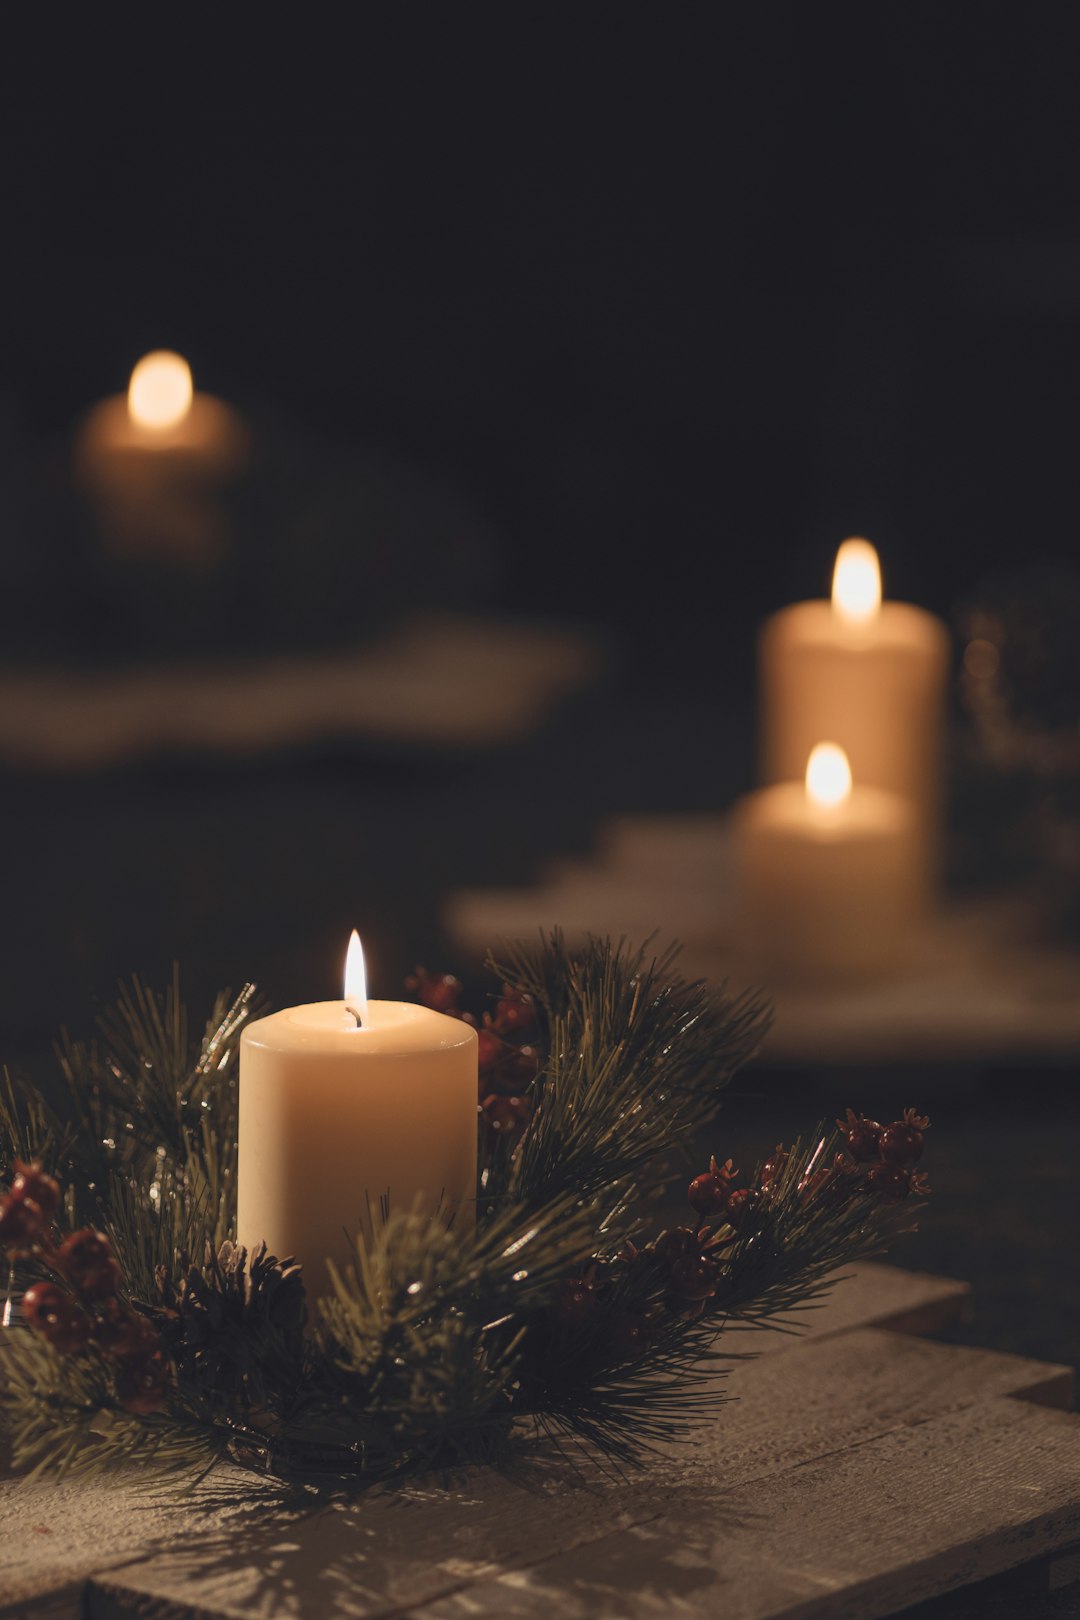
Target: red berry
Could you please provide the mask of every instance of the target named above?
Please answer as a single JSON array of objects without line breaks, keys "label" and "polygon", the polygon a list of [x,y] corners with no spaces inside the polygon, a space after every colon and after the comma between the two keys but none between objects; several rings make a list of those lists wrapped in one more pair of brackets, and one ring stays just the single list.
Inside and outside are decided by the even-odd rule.
[{"label": "red berry", "polygon": [[91,1331],[94,1339],[104,1354],[117,1358],[129,1358],[152,1354],[159,1346],[158,1334],[148,1318],[123,1306],[118,1299],[105,1300],[103,1309],[95,1315]]},{"label": "red berry", "polygon": [[661,1233],[650,1246],[655,1257],[666,1264],[671,1264],[688,1255],[694,1248],[696,1241],[696,1232],[687,1226],[679,1226]]},{"label": "red berry", "polygon": [[754,1196],[750,1189],[733,1189],[729,1196],[725,1216],[726,1221],[733,1226],[738,1227],[747,1214],[754,1206]]},{"label": "red berry", "polygon": [[766,1189],[775,1181],[782,1177],[788,1163],[789,1155],[786,1149],[778,1144],[776,1149],[769,1159],[765,1161],[761,1168],[760,1181],[762,1189]]},{"label": "red berry", "polygon": [[695,1177],[688,1187],[688,1200],[692,1207],[702,1216],[719,1214],[725,1210],[729,1197],[729,1185],[723,1176],[707,1172]]},{"label": "red berry", "polygon": [[518,1048],[508,1047],[506,1056],[493,1071],[492,1078],[496,1086],[504,1092],[523,1093],[535,1079],[539,1070],[539,1059],[536,1049],[529,1045]]},{"label": "red berry", "polygon": [[7,1244],[17,1247],[26,1247],[42,1234],[44,1223],[43,1213],[37,1204],[13,1189],[0,1203],[0,1244]]},{"label": "red berry", "polygon": [[883,1161],[871,1166],[866,1175],[866,1190],[886,1204],[898,1203],[907,1198],[911,1184],[909,1172],[900,1166]]},{"label": "red berry", "polygon": [[77,1352],[85,1346],[89,1332],[89,1322],[85,1314],[66,1292],[54,1284],[43,1282],[32,1285],[23,1296],[21,1304],[24,1318],[29,1326],[40,1334],[56,1349],[63,1353]]},{"label": "red berry", "polygon": [[24,1294],[21,1302],[24,1319],[33,1328],[40,1331],[48,1318],[61,1310],[65,1310],[70,1303],[70,1297],[57,1285],[46,1282],[39,1282],[31,1286]]},{"label": "red berry", "polygon": [[493,1021],[493,1028],[499,1033],[520,1037],[532,1031],[535,1025],[535,1015],[532,999],[506,985],[502,997],[496,1006]]},{"label": "red berry", "polygon": [[12,1184],[12,1192],[33,1202],[40,1211],[45,1221],[51,1220],[59,1208],[61,1193],[59,1182],[44,1173],[40,1164],[36,1162],[28,1165],[15,1161],[16,1174]]},{"label": "red berry", "polygon": [[513,1140],[522,1134],[531,1118],[533,1106],[530,1097],[508,1096],[493,1093],[483,1099],[482,1110],[489,1128],[502,1139]]},{"label": "red berry", "polygon": [[730,1159],[721,1167],[713,1156],[709,1170],[694,1178],[688,1189],[688,1199],[692,1207],[702,1216],[720,1214],[726,1207],[731,1191],[730,1184],[736,1174]]},{"label": "red berry", "polygon": [[686,1300],[702,1300],[709,1297],[716,1291],[716,1272],[704,1257],[689,1255],[675,1262],[671,1270],[671,1291]]},{"label": "red berry", "polygon": [[120,1268],[113,1254],[107,1238],[103,1234],[87,1228],[71,1234],[62,1244],[57,1255],[57,1264],[78,1291],[92,1298],[103,1298],[115,1294],[121,1278]]},{"label": "red berry", "polygon": [[495,1067],[508,1056],[511,1050],[490,1027],[484,1027],[477,1030],[478,1050],[478,1065],[482,1074]]},{"label": "red berry", "polygon": [[626,1311],[616,1314],[611,1322],[609,1343],[612,1351],[619,1360],[629,1360],[634,1359],[641,1354],[647,1343],[649,1335],[649,1326],[645,1317],[635,1312]]},{"label": "red berry", "polygon": [[406,980],[407,987],[415,993],[422,1004],[434,1010],[448,1014],[456,1014],[463,986],[453,975],[432,975],[422,968],[417,968],[416,972]]},{"label": "red berry", "polygon": [[121,1362],[116,1379],[117,1398],[123,1409],[138,1415],[146,1415],[158,1411],[164,1405],[166,1369],[163,1357],[158,1352]]},{"label": "red berry", "polygon": [[881,1134],[880,1149],[882,1158],[889,1162],[907,1167],[914,1165],[921,1157],[924,1146],[923,1132],[929,1127],[929,1120],[908,1108],[901,1120],[895,1121],[885,1127]]},{"label": "red berry", "polygon": [[855,1160],[861,1163],[871,1162],[879,1157],[879,1148],[882,1131],[880,1124],[855,1112],[849,1108],[843,1120],[837,1120],[837,1126],[847,1141],[849,1150]]}]

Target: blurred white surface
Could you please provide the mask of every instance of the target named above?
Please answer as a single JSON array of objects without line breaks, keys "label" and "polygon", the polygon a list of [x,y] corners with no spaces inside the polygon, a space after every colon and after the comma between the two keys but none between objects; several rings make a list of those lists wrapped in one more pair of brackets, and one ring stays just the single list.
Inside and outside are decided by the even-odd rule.
[{"label": "blurred white surface", "polygon": [[356,649],[238,664],[148,667],[105,674],[68,671],[0,672],[0,763],[57,771],[92,770],[161,754],[210,752],[246,757],[313,742],[368,739],[436,749],[492,747],[530,733],[567,694],[590,683],[604,666],[604,654],[587,632],[526,622],[435,616],[412,619],[380,640]]},{"label": "blurred white surface", "polygon": [[[941,911],[927,924],[909,968],[895,978],[854,988],[787,986],[769,989],[777,1012],[764,1055],[779,1062],[1001,1061],[1031,1057],[1080,1065],[1080,952],[1040,936],[1038,915],[1029,897],[972,900]],[[464,954],[476,958],[500,938],[530,936],[540,927],[561,926],[571,941],[591,934],[681,940],[683,974],[742,985],[750,978],[732,934],[730,849],[725,817],[675,817],[616,820],[603,831],[595,861],[556,863],[545,884],[529,891],[465,891],[452,896],[444,918],[449,934]]]}]

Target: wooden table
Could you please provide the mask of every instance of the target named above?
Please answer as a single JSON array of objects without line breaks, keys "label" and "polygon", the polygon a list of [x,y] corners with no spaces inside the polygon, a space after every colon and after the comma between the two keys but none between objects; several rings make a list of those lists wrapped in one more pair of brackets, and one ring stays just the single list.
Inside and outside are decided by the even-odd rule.
[{"label": "wooden table", "polygon": [[739,1360],[726,1383],[733,1400],[719,1415],[629,1479],[576,1478],[564,1471],[517,1482],[486,1472],[354,1497],[301,1489],[282,1500],[249,1473],[221,1468],[197,1491],[176,1497],[132,1474],[104,1483],[7,1481],[0,1496],[0,1615],[96,1620],[279,1616],[308,1620],[583,1620],[720,1620],[867,1620],[1024,1566],[1036,1586],[1062,1586],[1080,1576],[1080,1418],[1071,1415],[1072,1369],[925,1339],[965,1302],[964,1284],[868,1264],[839,1284],[798,1335],[741,1331],[724,1340]]}]

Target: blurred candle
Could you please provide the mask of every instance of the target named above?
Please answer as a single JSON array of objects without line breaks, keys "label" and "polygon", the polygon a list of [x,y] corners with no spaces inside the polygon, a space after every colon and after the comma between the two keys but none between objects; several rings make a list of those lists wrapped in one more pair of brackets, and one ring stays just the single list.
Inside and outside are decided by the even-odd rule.
[{"label": "blurred candle", "polygon": [[309,1298],[326,1291],[326,1259],[347,1265],[350,1238],[370,1233],[382,1207],[406,1212],[418,1202],[425,1212],[472,1221],[475,1211],[478,1062],[476,1033],[468,1024],[415,1004],[367,1000],[360,941],[354,933],[348,958],[344,999],[286,1009],[249,1025],[241,1040],[239,1094],[238,1240],[250,1247],[263,1240],[278,1257],[293,1255],[302,1262]]},{"label": "blurred candle", "polygon": [[919,914],[919,843],[912,804],[894,792],[854,783],[845,750],[825,742],[810,751],[803,780],[770,786],[748,796],[736,806],[733,819],[736,881],[736,941],[751,968],[770,982],[854,982],[875,978],[902,964]]},{"label": "blurred candle", "polygon": [[169,351],[156,351],[143,357],[133,369],[127,393],[106,398],[89,412],[76,434],[75,476],[97,513],[105,548],[120,554],[154,551],[199,564],[220,551],[224,530],[213,501],[219,490],[243,472],[249,455],[249,432],[239,412],[213,396],[195,391],[189,366],[182,357]]},{"label": "blurred candle", "polygon": [[783,609],[764,623],[759,644],[763,775],[766,782],[785,782],[800,778],[810,751],[820,736],[834,737],[848,756],[856,783],[900,794],[913,802],[927,860],[931,857],[939,811],[943,716],[949,640],[942,621],[910,603],[882,602],[880,570],[876,551],[865,539],[855,538],[843,542],[836,559],[831,600],[801,602]]}]

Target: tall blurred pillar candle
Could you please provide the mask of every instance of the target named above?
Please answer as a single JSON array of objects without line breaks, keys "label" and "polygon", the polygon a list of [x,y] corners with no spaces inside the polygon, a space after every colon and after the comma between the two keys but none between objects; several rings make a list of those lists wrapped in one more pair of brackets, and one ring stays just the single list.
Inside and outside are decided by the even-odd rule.
[{"label": "tall blurred pillar candle", "polygon": [[426,1212],[472,1222],[475,1212],[478,1060],[476,1032],[463,1022],[415,1004],[367,1000],[358,940],[353,937],[344,999],[289,1008],[252,1023],[242,1034],[240,1061],[238,1196],[238,1240],[250,1247],[263,1240],[279,1258],[292,1255],[302,1262],[309,1299],[327,1290],[326,1260],[348,1264],[350,1239],[372,1232],[381,1208],[407,1212],[417,1204]]},{"label": "tall blurred pillar candle", "polygon": [[803,780],[773,785],[748,796],[735,807],[733,822],[736,898],[736,938],[749,970],[775,983],[853,983],[880,977],[904,962],[919,915],[922,887],[918,880],[921,852],[913,805],[899,794],[853,782],[845,753],[833,744],[820,744],[811,751]]},{"label": "tall blurred pillar candle", "polygon": [[227,533],[217,497],[246,468],[249,452],[249,433],[241,414],[219,399],[194,390],[190,368],[182,357],[169,351],[154,351],[135,365],[126,395],[109,396],[90,411],[76,433],[75,474],[96,514],[103,547],[116,556],[150,555],[198,569],[214,562],[226,544]]},{"label": "tall blurred pillar candle", "polygon": [[882,601],[879,564],[875,549],[864,539],[850,539],[839,548],[830,599],[797,603],[782,610],[765,622],[759,642],[763,779],[769,783],[800,780],[812,747],[825,736],[845,749],[856,785],[887,790],[912,800],[926,851],[932,852],[939,812],[944,705],[949,641],[944,624],[930,613],[908,603]]}]

